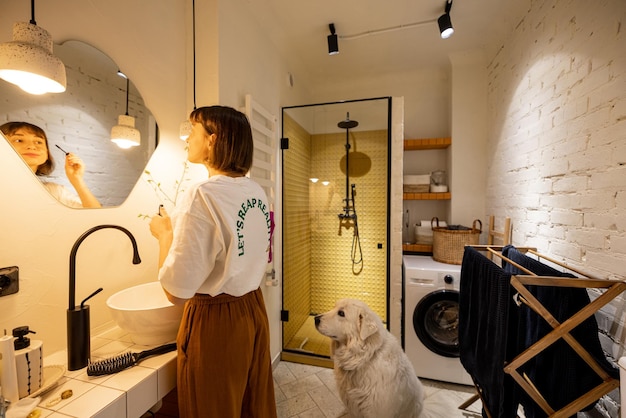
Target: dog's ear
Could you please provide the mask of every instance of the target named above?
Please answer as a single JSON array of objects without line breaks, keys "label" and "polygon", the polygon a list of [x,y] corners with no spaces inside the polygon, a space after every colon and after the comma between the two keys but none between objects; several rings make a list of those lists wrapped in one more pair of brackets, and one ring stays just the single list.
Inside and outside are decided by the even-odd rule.
[{"label": "dog's ear", "polygon": [[377,324],[375,320],[372,316],[367,310],[361,309],[359,313],[359,335],[361,340],[365,340],[372,335],[378,332],[378,328]]}]

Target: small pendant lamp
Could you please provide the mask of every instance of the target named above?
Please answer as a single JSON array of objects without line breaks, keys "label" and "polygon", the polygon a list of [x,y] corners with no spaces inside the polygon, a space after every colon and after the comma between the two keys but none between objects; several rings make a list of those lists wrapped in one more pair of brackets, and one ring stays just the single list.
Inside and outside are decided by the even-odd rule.
[{"label": "small pendant lamp", "polygon": [[119,70],[118,75],[126,79],[126,113],[123,115],[119,115],[118,120],[118,125],[113,126],[111,130],[111,141],[117,144],[118,147],[126,149],[140,145],[140,132],[135,127],[135,118],[128,115],[129,93],[129,80],[127,76]]},{"label": "small pendant lamp", "polygon": [[66,91],[66,71],[63,62],[53,54],[53,43],[51,35],[44,29],[36,25],[34,14],[34,0],[31,0],[31,22],[18,22],[13,25],[13,41],[0,44],[0,78],[19,87],[30,94],[60,93]]},{"label": "small pendant lamp", "polygon": [[[196,108],[196,50],[195,17],[195,0],[192,0],[192,31],[193,67],[193,110],[197,109]],[[188,118],[180,123],[179,131],[179,135],[180,139],[184,141],[188,138],[191,133],[192,125]]]}]

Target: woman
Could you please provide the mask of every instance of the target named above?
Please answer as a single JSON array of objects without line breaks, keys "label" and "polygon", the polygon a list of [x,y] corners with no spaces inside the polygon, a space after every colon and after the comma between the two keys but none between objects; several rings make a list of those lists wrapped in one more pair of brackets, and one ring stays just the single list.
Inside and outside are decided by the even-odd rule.
[{"label": "woman", "polygon": [[251,128],[245,115],[229,107],[213,106],[195,109],[191,114],[192,131],[187,140],[189,162],[205,165],[209,172],[209,178],[190,188],[177,205],[171,219],[164,210],[152,218],[149,229],[159,242],[159,279],[169,300],[176,304],[186,304],[177,339],[178,348],[177,381],[179,410],[181,418],[209,417],[232,418],[246,417],[275,418],[276,411],[269,344],[269,325],[260,285],[267,265],[271,222],[267,196],[259,185],[245,176],[252,166],[253,144]]},{"label": "woman", "polygon": [[[50,153],[46,134],[40,127],[26,122],[9,122],[0,126],[0,130],[37,176],[47,176],[54,170],[54,161]],[[89,189],[83,179],[85,167],[81,159],[73,153],[66,153],[65,170],[68,179],[77,192],[78,196],[74,195],[61,185],[57,183],[42,181],[47,190],[60,202],[70,207],[97,208],[102,206]]]}]

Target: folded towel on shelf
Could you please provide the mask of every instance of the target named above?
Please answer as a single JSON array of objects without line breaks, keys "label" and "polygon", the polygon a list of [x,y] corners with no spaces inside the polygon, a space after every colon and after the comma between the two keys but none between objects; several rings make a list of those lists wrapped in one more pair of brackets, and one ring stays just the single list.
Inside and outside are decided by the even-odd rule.
[{"label": "folded towel on shelf", "polygon": [[516,417],[520,389],[516,385],[512,377],[504,372],[505,363],[519,352],[517,334],[518,319],[512,296],[514,290],[510,284],[511,274],[505,271],[472,247],[465,246],[461,269],[459,304],[459,337],[460,359],[463,366],[473,379],[483,398],[484,406],[492,417]]},{"label": "folded towel on shelf", "polygon": [[[521,368],[528,376],[553,409],[558,410],[599,384],[603,381],[576,352],[561,338],[540,353]],[[528,289],[549,312],[561,323],[591,302],[586,288],[542,286],[527,286]],[[593,315],[569,332],[592,356],[605,371],[614,378],[619,378],[619,369],[607,360],[600,344],[596,319]],[[519,328],[523,333],[524,340],[522,350],[531,345],[547,334],[553,329],[545,320],[526,305],[522,305],[520,309]],[[513,246],[503,247],[502,255],[539,276],[550,276],[576,278],[571,274],[561,272],[538,260],[520,252]],[[526,418],[543,417],[546,415],[537,404],[526,395],[519,401],[523,405]],[[512,274],[526,274],[511,264],[504,262],[503,267],[506,272]],[[591,409],[595,402],[584,409]]]}]

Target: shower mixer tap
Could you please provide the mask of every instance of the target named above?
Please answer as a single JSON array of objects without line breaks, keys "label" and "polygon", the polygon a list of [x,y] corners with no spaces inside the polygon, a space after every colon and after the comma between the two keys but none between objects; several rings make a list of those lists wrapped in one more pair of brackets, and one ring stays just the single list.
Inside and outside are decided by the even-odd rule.
[{"label": "shower mixer tap", "polygon": [[356,194],[355,190],[356,186],[355,184],[351,184],[351,197],[346,197],[343,201],[345,202],[345,206],[343,208],[344,212],[338,215],[340,219],[352,219],[356,220],[357,217],[355,207],[355,194]]},{"label": "shower mixer tap", "polygon": [[[353,228],[353,233],[351,251],[351,258],[353,266],[353,273],[358,274],[362,269],[362,264],[363,260],[355,204],[356,184],[350,184],[350,151],[349,130],[358,126],[358,122],[350,119],[349,111],[344,121],[341,121],[336,125],[340,128],[346,130],[346,140],[345,144],[346,154],[345,166],[346,180],[346,190],[344,212],[339,214],[339,235],[341,235],[342,228],[345,227],[346,229]],[[354,268],[360,266],[361,270]]]}]

